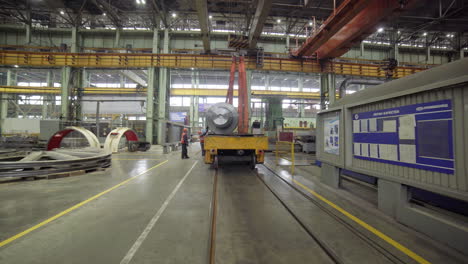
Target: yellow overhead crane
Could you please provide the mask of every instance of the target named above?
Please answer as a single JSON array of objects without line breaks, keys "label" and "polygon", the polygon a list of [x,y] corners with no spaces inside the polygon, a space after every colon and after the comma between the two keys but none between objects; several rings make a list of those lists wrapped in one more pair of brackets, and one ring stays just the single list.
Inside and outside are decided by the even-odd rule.
[{"label": "yellow overhead crane", "polygon": [[[179,68],[218,69],[229,70],[231,65],[231,56],[213,55],[177,54],[156,54],[134,53],[72,53],[50,52],[6,51],[0,51],[0,65],[15,65],[31,67],[60,67],[64,66],[94,68],[141,68],[156,67]],[[352,75],[368,77],[376,77],[383,78],[387,76],[387,71],[381,64],[365,63],[358,63],[342,61],[330,61],[323,63],[310,59],[277,58],[269,57],[264,58],[263,66],[257,67],[256,59],[245,57],[245,63],[246,69],[266,71],[298,72],[309,73],[316,73],[331,72],[342,75]],[[395,67],[393,74],[393,78],[400,78],[427,69],[423,67]]]}]

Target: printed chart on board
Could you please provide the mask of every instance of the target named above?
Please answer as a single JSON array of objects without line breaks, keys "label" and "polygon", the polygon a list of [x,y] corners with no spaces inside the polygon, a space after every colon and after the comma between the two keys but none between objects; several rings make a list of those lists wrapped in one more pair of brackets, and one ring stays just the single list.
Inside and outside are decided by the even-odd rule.
[{"label": "printed chart on board", "polygon": [[353,115],[353,154],[355,158],[374,161],[450,174],[454,174],[453,125],[451,100],[442,100],[426,103],[416,104],[370,112],[357,113]]},{"label": "printed chart on board", "polygon": [[325,118],[323,122],[324,122],[324,151],[328,153],[338,155],[339,153],[339,117],[333,117],[331,118]]}]

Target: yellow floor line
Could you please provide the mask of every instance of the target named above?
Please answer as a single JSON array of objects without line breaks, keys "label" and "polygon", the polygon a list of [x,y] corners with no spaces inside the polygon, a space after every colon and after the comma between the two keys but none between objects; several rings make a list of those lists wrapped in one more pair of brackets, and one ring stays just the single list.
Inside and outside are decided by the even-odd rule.
[{"label": "yellow floor line", "polygon": [[160,159],[150,159],[146,158],[136,159],[127,159],[113,158],[112,160],[118,161],[122,160],[126,160],[130,161],[130,160],[134,161],[147,160],[162,160]]},{"label": "yellow floor line", "polygon": [[316,192],[310,189],[306,186],[298,181],[293,179],[292,181],[299,186],[310,193],[317,198],[324,202],[355,222],[374,234],[402,252],[417,262],[423,264],[430,264],[430,262],[426,260],[422,257],[407,248],[394,240],[368,224],[346,211],[342,208],[335,204],[330,201]]},{"label": "yellow floor line", "polygon": [[39,228],[59,218],[73,211],[94,200],[129,182],[142,175],[168,162],[168,160],[166,160],[150,168],[145,171],[122,182],[96,195],[92,196],[92,197],[73,206],[55,215],[32,227],[13,236],[5,240],[0,242],[0,248],[12,242],[17,239],[18,239]]}]

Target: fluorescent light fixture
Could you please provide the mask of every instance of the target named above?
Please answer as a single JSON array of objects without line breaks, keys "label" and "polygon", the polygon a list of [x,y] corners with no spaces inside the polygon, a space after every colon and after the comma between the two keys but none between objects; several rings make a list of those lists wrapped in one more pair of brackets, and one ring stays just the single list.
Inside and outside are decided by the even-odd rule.
[{"label": "fluorescent light fixture", "polygon": [[281,23],[281,19],[277,19],[277,23]]},{"label": "fluorescent light fixture", "polygon": [[172,13],[172,17],[175,17],[173,18],[177,17],[177,14],[176,13]]},{"label": "fluorescent light fixture", "polygon": [[423,36],[427,36],[427,32],[425,32],[424,31]]},{"label": "fluorescent light fixture", "polygon": [[16,68],[20,67],[18,65],[14,65],[15,69]]},{"label": "fluorescent light fixture", "polygon": [[379,32],[383,32],[385,30],[383,28],[379,28],[378,31]]},{"label": "fluorescent light fixture", "polygon": [[141,0],[136,0],[137,5],[138,4],[142,4]]},{"label": "fluorescent light fixture", "polygon": [[105,12],[101,15],[106,16],[106,13]]},{"label": "fluorescent light fixture", "polygon": [[309,22],[309,25],[312,26],[313,24],[313,22]]},{"label": "fluorescent light fixture", "polygon": [[400,31],[396,32],[399,34],[402,32]]},{"label": "fluorescent light fixture", "polygon": [[209,19],[212,19],[213,18],[212,15],[209,15]]},{"label": "fluorescent light fixture", "polygon": [[60,13],[62,15],[64,15],[65,14],[63,10],[61,10]]}]

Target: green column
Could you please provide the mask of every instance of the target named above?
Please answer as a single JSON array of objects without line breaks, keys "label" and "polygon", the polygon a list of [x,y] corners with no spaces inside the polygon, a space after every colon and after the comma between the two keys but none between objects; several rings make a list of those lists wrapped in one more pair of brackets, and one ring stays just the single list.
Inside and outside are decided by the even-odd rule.
[{"label": "green column", "polygon": [[64,120],[68,120],[69,118],[69,112],[70,98],[69,98],[71,87],[70,79],[71,71],[71,67],[67,66],[63,66],[65,67],[62,67],[61,80],[61,105],[60,118]]},{"label": "green column", "polygon": [[267,102],[266,119],[267,126],[266,124],[265,129],[271,131],[275,131],[277,126],[281,126],[283,121],[282,108],[282,99],[280,98],[266,98]]},{"label": "green column", "polygon": [[154,142],[154,132],[153,134],[154,128],[154,101],[155,93],[157,82],[157,77],[156,68],[151,66],[148,70],[148,84],[147,88],[146,109],[146,141],[151,143],[152,145]]},{"label": "green column", "polygon": [[[42,115],[42,118],[43,120],[49,118],[51,112],[50,107],[52,104],[53,96],[46,94],[47,95],[43,95]],[[46,86],[49,87],[53,87],[53,73],[51,70],[47,72],[46,79]]]},{"label": "green column", "polygon": [[[148,84],[147,88],[146,109],[146,141],[150,142],[151,144],[155,143],[154,136],[154,126],[155,114],[154,110],[155,102],[155,92],[158,85],[158,75],[155,67],[148,67]],[[158,53],[159,47],[159,32],[158,28],[153,28],[153,34],[152,53]]]},{"label": "green column", "polygon": [[[158,131],[157,138],[158,144],[164,144],[166,140],[166,132],[167,110],[168,101],[167,99],[170,81],[169,83],[169,74],[170,74],[168,69],[164,67],[159,69],[159,79],[158,100],[158,104],[157,123]],[[168,29],[164,29],[164,34],[163,53],[169,53],[169,33]]]},{"label": "green column", "polygon": [[[304,99],[300,99],[299,101],[300,103],[298,108],[299,112],[299,117],[303,118],[304,116],[305,118],[305,104],[304,106],[305,101]],[[300,92],[303,92],[303,88],[304,80],[303,76],[299,76],[298,81],[298,87]]]},{"label": "green column", "polygon": [[334,103],[336,98],[335,75],[334,73],[322,73],[321,76],[320,86],[321,100],[321,109],[326,109],[328,104],[329,105],[330,105]]}]

